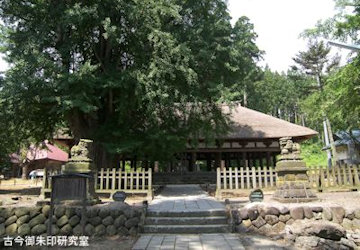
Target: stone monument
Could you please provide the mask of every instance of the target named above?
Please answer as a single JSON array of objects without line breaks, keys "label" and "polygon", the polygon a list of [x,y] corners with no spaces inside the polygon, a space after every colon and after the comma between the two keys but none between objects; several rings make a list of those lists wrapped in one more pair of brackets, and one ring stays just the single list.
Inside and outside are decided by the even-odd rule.
[{"label": "stone monument", "polygon": [[291,137],[280,138],[280,144],[281,154],[277,163],[275,169],[277,173],[277,189],[272,198],[281,202],[307,202],[317,200],[317,197],[309,187],[309,182],[307,174],[307,170],[305,162],[302,159],[300,155],[300,145],[293,142]]},{"label": "stone monument", "polygon": [[79,143],[71,148],[71,156],[69,160],[65,165],[63,171],[64,174],[84,174],[89,176],[86,189],[87,189],[87,198],[88,202],[92,203],[96,203],[99,201],[95,191],[95,183],[94,176],[95,178],[96,167],[90,157],[90,151],[92,143],[92,140],[84,139],[80,139]]}]

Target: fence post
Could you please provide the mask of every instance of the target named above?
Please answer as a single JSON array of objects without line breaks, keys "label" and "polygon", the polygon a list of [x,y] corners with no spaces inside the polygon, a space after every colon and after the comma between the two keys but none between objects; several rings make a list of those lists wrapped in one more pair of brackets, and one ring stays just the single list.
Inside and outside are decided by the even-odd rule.
[{"label": "fence post", "polygon": [[343,172],[342,170],[343,173],[344,183],[345,187],[347,184],[348,186],[347,175],[346,171],[347,165],[348,164],[343,165],[343,170],[342,168]]},{"label": "fence post", "polygon": [[244,189],[244,169],[243,168],[245,167],[241,167],[240,170],[240,177],[241,189]]},{"label": "fence post", "polygon": [[332,181],[333,185],[331,185],[336,187],[337,185],[337,181],[335,171],[335,167],[332,167],[331,171]]},{"label": "fence post", "polygon": [[360,186],[359,174],[358,170],[358,166],[356,165],[354,165],[354,176],[355,186]]},{"label": "fence post", "polygon": [[264,183],[266,189],[268,186],[268,167],[266,166],[264,166]]},{"label": "fence post", "polygon": [[258,176],[259,188],[262,188],[262,168],[259,166],[257,170],[258,170],[257,173],[258,171]]},{"label": "fence post", "polygon": [[145,190],[145,169],[142,169],[142,190]]},{"label": "fence post", "polygon": [[221,181],[221,170],[218,166],[217,171],[217,180],[216,191],[216,195],[215,193],[216,198],[220,199],[221,197],[221,188],[222,190]]},{"label": "fence post", "polygon": [[227,171],[225,167],[224,167],[222,171],[223,173],[223,181],[224,189],[227,189],[227,172],[226,174]]},{"label": "fence post", "polygon": [[247,189],[250,189],[250,171],[248,165],[246,168],[246,175],[247,185]]},{"label": "fence post", "polygon": [[115,180],[116,176],[116,168],[113,168],[112,171],[112,190],[115,191],[116,187],[115,186],[116,182],[116,178]]},{"label": "fence post", "polygon": [[348,166],[348,172],[349,184],[352,188],[354,185],[352,170],[353,166],[351,165]]},{"label": "fence post", "polygon": [[238,180],[238,167],[235,167],[235,189],[239,189]]},{"label": "fence post", "polygon": [[110,170],[108,167],[106,170],[106,181],[105,179],[106,183],[105,186],[106,184],[106,190],[109,190],[110,174]]},{"label": "fence post", "polygon": [[229,189],[233,189],[233,179],[232,172],[232,168],[231,167],[228,169],[229,173]]},{"label": "fence post", "polygon": [[326,169],[327,186],[329,189],[331,184],[330,172],[328,166]]},{"label": "fence post", "polygon": [[252,169],[252,188],[255,189],[256,187],[256,176],[255,167],[254,166],[250,169]]},{"label": "fence post", "polygon": [[336,165],[336,169],[337,175],[338,178],[337,178],[339,186],[343,185],[342,184],[342,179],[340,169],[340,165]]},{"label": "fence post", "polygon": [[269,170],[270,170],[270,186],[273,187],[274,187],[274,184],[273,177],[274,179],[273,174],[273,169],[271,166]]}]

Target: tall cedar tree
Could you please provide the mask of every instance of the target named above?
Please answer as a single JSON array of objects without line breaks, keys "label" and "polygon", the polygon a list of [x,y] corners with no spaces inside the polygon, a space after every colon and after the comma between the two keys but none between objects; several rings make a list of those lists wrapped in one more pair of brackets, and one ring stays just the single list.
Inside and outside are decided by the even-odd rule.
[{"label": "tall cedar tree", "polygon": [[[0,114],[4,131],[12,131],[17,136],[1,139],[17,143],[26,142],[31,138],[37,142],[51,137],[57,127],[68,126],[76,139],[89,138],[95,140],[93,156],[98,165],[105,167],[112,165],[123,155],[154,160],[168,159],[176,152],[183,150],[190,136],[195,143],[200,136],[210,140],[227,131],[228,121],[221,111],[216,101],[223,100],[223,89],[230,89],[248,76],[246,72],[255,69],[254,61],[259,57],[259,51],[253,42],[252,30],[239,31],[242,23],[232,28],[225,1],[219,0],[121,0],[85,1],[1,0],[0,5],[0,14],[2,21],[3,50],[11,67],[0,87]],[[237,36],[242,33],[242,44],[237,43]]]}]

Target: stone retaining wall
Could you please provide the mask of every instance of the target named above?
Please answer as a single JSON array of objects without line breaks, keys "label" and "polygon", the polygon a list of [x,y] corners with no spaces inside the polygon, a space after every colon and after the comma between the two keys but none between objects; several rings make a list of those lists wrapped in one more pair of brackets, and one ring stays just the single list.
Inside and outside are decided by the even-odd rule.
[{"label": "stone retaining wall", "polygon": [[[84,233],[82,230],[81,218],[82,218],[82,207],[55,206],[52,223],[52,235],[83,235],[92,236],[115,235],[130,235],[134,236],[139,232],[139,227],[144,219],[144,209],[132,207],[124,203],[116,202],[106,205],[98,205],[87,208],[84,214]],[[33,236],[40,235],[46,235],[50,209],[50,205],[43,205],[45,206],[6,208],[0,207],[0,238],[6,235],[15,236],[17,235],[22,236],[29,235]]]},{"label": "stone retaining wall", "polygon": [[[278,207],[272,206],[266,206],[262,204],[252,204],[242,208],[231,208],[231,219],[235,232],[254,232],[270,236],[282,236],[290,240],[295,242],[298,247],[305,247],[305,248],[330,246],[331,247],[349,247],[349,249],[360,248],[360,209],[348,211],[341,207],[300,206],[289,208],[285,206]],[[314,246],[306,245],[306,238],[309,244]]]}]

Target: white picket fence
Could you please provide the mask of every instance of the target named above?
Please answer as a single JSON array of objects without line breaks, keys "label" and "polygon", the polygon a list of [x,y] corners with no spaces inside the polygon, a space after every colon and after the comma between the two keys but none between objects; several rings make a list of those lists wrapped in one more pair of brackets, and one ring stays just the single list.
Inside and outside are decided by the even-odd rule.
[{"label": "white picket fence", "polygon": [[222,195],[222,193],[231,191],[247,189],[266,188],[275,188],[277,175],[274,168],[265,166],[263,167],[251,167],[229,168],[217,168],[217,182],[216,195],[219,199]]},{"label": "white picket fence", "polygon": [[[153,198],[152,179],[152,169],[150,168],[147,170],[141,169],[125,171],[118,169],[114,168],[110,169],[108,168],[106,169],[102,168],[94,174],[95,180],[95,189],[96,193],[106,193],[111,195],[118,191],[122,191],[126,193],[137,194],[146,194],[149,201]],[[45,169],[44,174],[43,183],[41,193],[44,197],[51,192],[51,176],[56,174],[60,174],[60,171],[52,172],[54,171],[46,171]]]}]

